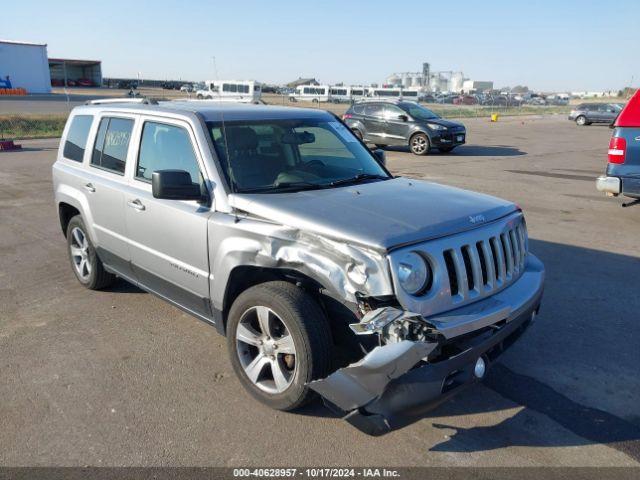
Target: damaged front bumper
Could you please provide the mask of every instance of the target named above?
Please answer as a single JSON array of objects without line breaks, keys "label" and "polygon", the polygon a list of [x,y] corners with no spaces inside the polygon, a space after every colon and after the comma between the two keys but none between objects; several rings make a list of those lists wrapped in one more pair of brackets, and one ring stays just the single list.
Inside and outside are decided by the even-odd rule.
[{"label": "damaged front bumper", "polygon": [[436,342],[426,342],[405,340],[376,347],[358,362],[335,372],[323,379],[312,382],[308,385],[323,397],[325,404],[357,428],[370,435],[379,435],[408,424],[461,390],[482,378],[486,367],[524,332],[539,310],[544,285],[544,269],[537,259],[531,255],[523,276],[508,288],[489,298],[426,321],[435,327],[443,340]]}]

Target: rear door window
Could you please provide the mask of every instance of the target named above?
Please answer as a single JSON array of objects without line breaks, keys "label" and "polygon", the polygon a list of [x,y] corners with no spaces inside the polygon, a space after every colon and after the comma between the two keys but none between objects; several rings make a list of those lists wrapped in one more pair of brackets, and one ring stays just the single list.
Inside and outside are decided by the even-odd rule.
[{"label": "rear door window", "polygon": [[380,105],[366,105],[365,108],[365,115],[369,116],[382,117],[383,113],[383,107]]},{"label": "rear door window", "polygon": [[93,166],[107,170],[120,175],[124,175],[127,154],[134,121],[131,119],[127,119],[111,117],[106,117],[101,120],[93,150],[91,162]]},{"label": "rear door window", "polygon": [[93,120],[93,116],[89,115],[76,115],[72,120],[65,143],[63,151],[63,155],[65,158],[79,162],[83,161],[88,136]]}]

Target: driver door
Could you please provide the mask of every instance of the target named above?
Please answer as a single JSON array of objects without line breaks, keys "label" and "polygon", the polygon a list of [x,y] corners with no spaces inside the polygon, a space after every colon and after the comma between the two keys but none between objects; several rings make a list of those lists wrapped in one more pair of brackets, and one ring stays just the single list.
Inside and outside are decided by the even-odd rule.
[{"label": "driver door", "polygon": [[159,295],[200,316],[210,319],[209,286],[210,276],[209,272],[207,222],[212,212],[211,208],[196,201],[158,199],[153,197],[151,181],[153,171],[173,169],[188,171],[194,183],[199,183],[205,188],[201,171],[202,163],[195,139],[189,125],[185,122],[163,119],[146,118],[142,121],[138,153],[129,186],[125,194],[125,217],[130,244],[132,267],[139,282]]}]

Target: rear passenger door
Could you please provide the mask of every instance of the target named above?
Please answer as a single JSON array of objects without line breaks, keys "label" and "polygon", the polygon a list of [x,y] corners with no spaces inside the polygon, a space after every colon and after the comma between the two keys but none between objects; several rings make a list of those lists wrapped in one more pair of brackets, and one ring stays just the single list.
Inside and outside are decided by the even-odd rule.
[{"label": "rear passenger door", "polygon": [[389,145],[403,145],[407,143],[408,139],[410,125],[408,121],[408,116],[405,111],[394,105],[385,105],[384,110],[384,115],[386,122],[386,130],[387,140],[385,143]]},{"label": "rear passenger door", "polygon": [[211,314],[209,303],[209,272],[207,230],[207,223],[212,211],[209,207],[195,201],[157,199],[153,197],[151,181],[153,171],[174,169],[187,171],[191,176],[193,183],[200,183],[204,190],[201,157],[193,134],[188,123],[175,120],[145,118],[141,121],[139,148],[132,167],[131,178],[125,197],[125,211],[133,268],[139,282],[145,287],[200,316],[210,318]]},{"label": "rear passenger door", "polygon": [[367,104],[365,107],[365,114],[363,120],[366,130],[365,139],[374,143],[384,143],[385,129],[385,120],[383,116],[384,112],[383,106],[378,104]]},{"label": "rear passenger door", "polygon": [[127,242],[126,227],[124,215],[124,189],[126,185],[125,172],[131,153],[131,138],[135,121],[135,116],[117,116],[103,115],[99,119],[93,140],[91,154],[84,187],[93,219],[93,227],[96,237],[96,248],[99,256],[103,262],[125,277],[132,277],[129,248]]}]

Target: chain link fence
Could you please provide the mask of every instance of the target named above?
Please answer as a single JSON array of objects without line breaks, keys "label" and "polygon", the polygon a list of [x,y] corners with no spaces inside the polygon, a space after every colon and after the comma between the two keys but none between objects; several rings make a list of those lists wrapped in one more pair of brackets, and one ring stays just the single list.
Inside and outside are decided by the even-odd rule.
[{"label": "chain link fence", "polygon": [[[60,137],[69,113],[73,107],[84,103],[91,98],[126,96],[126,92],[122,93],[109,91],[110,95],[93,96],[80,98],[74,95],[60,95],[60,99],[41,100],[28,96],[15,105],[10,113],[3,113],[0,108],[0,140],[15,140],[35,138]],[[422,104],[444,118],[484,118],[489,119],[493,113],[500,116],[566,114],[570,111],[571,105],[556,106],[514,105],[463,105],[424,103]],[[303,107],[327,110],[341,116],[348,110],[350,103],[315,102],[305,101],[291,101],[288,95],[270,94],[262,94],[261,103],[269,105]],[[171,92],[167,96],[167,91],[160,89],[140,89],[135,95],[162,100],[195,100],[195,95],[185,92]]]}]

